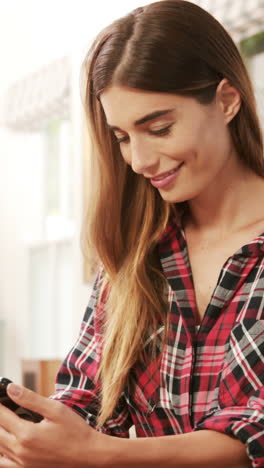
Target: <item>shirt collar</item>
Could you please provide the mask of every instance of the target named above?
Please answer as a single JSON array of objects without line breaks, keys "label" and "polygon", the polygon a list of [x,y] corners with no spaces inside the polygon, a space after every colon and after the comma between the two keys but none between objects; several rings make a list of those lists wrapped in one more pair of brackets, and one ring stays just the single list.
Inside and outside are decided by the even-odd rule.
[{"label": "shirt collar", "polygon": [[[181,249],[186,243],[183,226],[181,221],[183,213],[183,210],[176,215],[171,216],[164,232],[159,240],[159,249],[161,256],[167,256],[167,254],[172,251],[175,252]],[[234,252],[233,257],[243,256],[246,257],[256,257],[263,256],[264,250],[264,232],[258,236],[254,238]]]}]

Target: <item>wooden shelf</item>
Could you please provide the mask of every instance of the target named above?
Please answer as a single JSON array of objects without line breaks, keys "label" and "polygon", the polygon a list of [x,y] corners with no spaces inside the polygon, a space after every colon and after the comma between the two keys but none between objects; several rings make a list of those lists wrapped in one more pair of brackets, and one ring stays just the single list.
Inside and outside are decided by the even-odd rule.
[{"label": "wooden shelf", "polygon": [[54,359],[50,360],[22,360],[22,384],[26,387],[46,397],[47,397],[53,394],[55,389],[55,379],[59,368],[61,364],[61,360]]}]

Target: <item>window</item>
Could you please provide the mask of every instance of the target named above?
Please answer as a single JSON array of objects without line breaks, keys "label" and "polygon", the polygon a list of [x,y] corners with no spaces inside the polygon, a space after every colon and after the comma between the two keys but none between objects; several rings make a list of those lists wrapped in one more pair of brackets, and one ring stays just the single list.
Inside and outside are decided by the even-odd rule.
[{"label": "window", "polygon": [[48,240],[68,236],[73,234],[73,171],[71,127],[70,120],[54,120],[49,123],[44,131],[45,149],[44,151],[45,155],[44,187],[45,192],[44,223],[44,238]]},{"label": "window", "polygon": [[71,340],[71,322],[73,307],[74,274],[73,269],[73,243],[75,222],[74,217],[73,194],[73,155],[71,123],[71,119],[51,119],[39,133],[39,137],[42,142],[42,163],[39,167],[39,173],[35,175],[40,182],[35,185],[34,197],[42,201],[41,214],[39,218],[41,222],[40,238],[30,240],[28,247],[28,284],[29,342],[27,359],[49,359],[61,357],[65,354]]}]

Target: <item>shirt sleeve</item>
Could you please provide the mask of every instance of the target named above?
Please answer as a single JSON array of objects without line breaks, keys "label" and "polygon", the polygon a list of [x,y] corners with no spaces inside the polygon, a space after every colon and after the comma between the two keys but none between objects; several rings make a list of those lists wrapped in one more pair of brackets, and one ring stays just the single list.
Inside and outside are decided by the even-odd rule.
[{"label": "shirt sleeve", "polygon": [[196,430],[207,429],[218,431],[237,438],[246,445],[247,454],[252,463],[253,468],[264,468],[264,389],[261,389],[251,396],[247,406],[230,407],[214,411],[199,421],[194,429]]},{"label": "shirt sleeve", "polygon": [[[95,379],[100,361],[102,350],[102,322],[101,318],[104,314],[105,308],[105,302],[102,296],[99,300],[100,292],[100,287],[102,283],[102,273],[99,273],[95,281],[89,303],[85,312],[77,341],[62,363],[57,375],[55,389],[55,393],[49,398],[58,400],[70,407],[86,420],[88,424],[95,428],[96,424],[96,420],[100,406],[99,398],[100,390],[100,383]],[[133,424],[123,395],[122,394],[112,416],[108,419],[100,430],[107,434],[119,437],[129,437],[129,429]]]},{"label": "shirt sleeve", "polygon": [[252,468],[257,468],[264,467],[264,320],[244,319],[235,326],[231,333],[225,361],[221,375],[219,375],[219,395],[218,400],[219,406],[209,414],[200,419],[195,426],[194,430],[209,429],[218,431],[237,438],[245,444],[248,456],[252,463]]}]

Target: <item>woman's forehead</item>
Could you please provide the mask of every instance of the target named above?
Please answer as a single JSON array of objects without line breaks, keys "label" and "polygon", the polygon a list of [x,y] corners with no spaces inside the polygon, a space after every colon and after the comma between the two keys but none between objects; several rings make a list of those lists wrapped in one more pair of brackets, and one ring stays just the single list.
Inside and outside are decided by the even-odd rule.
[{"label": "woman's forehead", "polygon": [[118,121],[121,120],[141,124],[143,119],[146,121],[151,119],[145,119],[151,114],[157,114],[156,118],[180,111],[182,107],[192,100],[191,98],[174,94],[154,92],[114,85],[105,90],[100,97],[101,104],[105,113],[108,125],[113,126],[118,126]]}]

